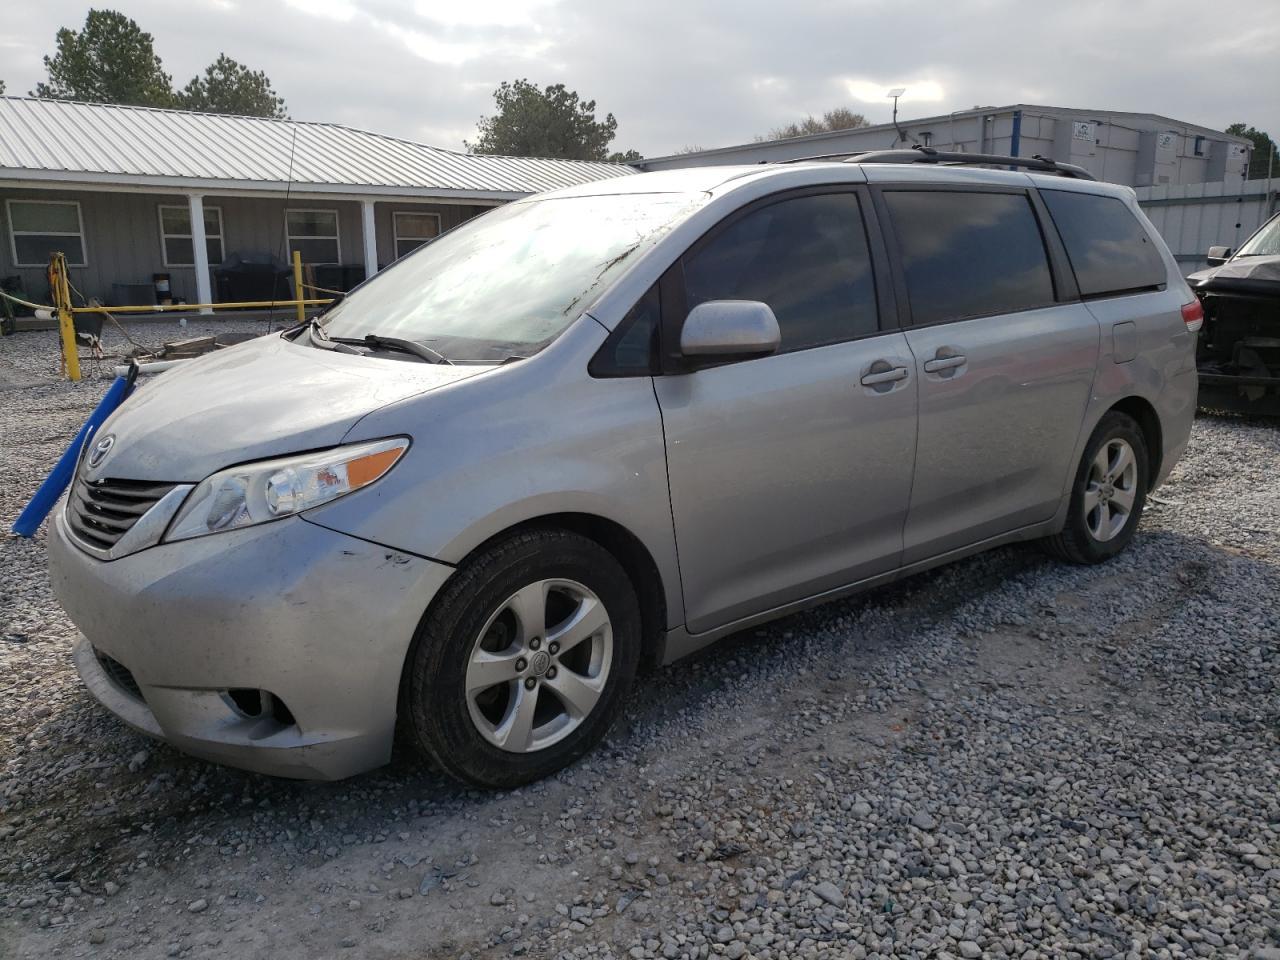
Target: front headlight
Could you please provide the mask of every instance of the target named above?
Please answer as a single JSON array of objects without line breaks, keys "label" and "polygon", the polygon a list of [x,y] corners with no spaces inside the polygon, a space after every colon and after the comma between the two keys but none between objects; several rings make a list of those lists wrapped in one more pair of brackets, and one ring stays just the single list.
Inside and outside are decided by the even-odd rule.
[{"label": "front headlight", "polygon": [[189,495],[164,538],[165,542],[192,538],[283,518],[331,501],[379,480],[400,458],[411,442],[406,438],[399,438],[349,445],[320,452],[251,463],[218,472],[201,482]]}]

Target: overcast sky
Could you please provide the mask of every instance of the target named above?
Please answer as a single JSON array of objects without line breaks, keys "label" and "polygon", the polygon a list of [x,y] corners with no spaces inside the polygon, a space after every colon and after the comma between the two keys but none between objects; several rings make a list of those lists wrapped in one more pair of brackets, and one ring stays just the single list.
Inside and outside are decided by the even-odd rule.
[{"label": "overcast sky", "polygon": [[[708,148],[743,142],[787,121],[843,104],[879,123],[890,117],[889,88],[907,87],[900,109],[904,118],[1017,102],[1156,113],[1216,128],[1241,120],[1280,136],[1280,0],[1243,0],[1217,5],[1200,0],[1109,0],[1102,2],[1023,0],[768,0],[256,0],[122,0],[112,4],[153,34],[157,51],[179,87],[222,53],[267,73],[295,119],[332,121],[457,149],[492,105],[491,92],[501,80],[525,77],[541,85],[562,82],[619,119],[614,148],[658,157],[690,144]],[[57,28],[82,25],[88,5],[67,0],[13,0],[0,37],[0,73],[9,94],[26,94],[44,76],[41,57],[52,51]]]}]

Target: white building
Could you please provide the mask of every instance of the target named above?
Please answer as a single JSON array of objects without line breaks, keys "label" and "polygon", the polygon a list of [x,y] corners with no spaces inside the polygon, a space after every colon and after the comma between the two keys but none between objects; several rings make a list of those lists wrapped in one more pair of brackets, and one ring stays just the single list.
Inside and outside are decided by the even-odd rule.
[{"label": "white building", "polygon": [[900,121],[896,129],[892,123],[781,140],[758,142],[644,160],[635,165],[646,171],[691,166],[778,161],[809,156],[910,147],[918,144],[944,150],[1026,157],[1038,155],[1082,166],[1099,179],[1136,187],[1224,182],[1229,189],[1240,187],[1247,170],[1250,144],[1247,139],[1159,115],[1022,104],[999,107],[982,107],[943,115]]},{"label": "white building", "polygon": [[[120,306],[141,289],[153,304],[152,284],[161,276],[175,300],[191,303],[253,299],[257,296],[219,295],[219,265],[245,259],[286,263],[294,250],[308,263],[334,277],[326,283],[345,289],[439,233],[498,204],[537,192],[636,172],[623,164],[466,154],[338,125],[16,97],[0,97],[0,283],[47,303],[49,252],[65,252],[73,285],[85,297]],[[268,279],[266,296],[284,298],[292,294]]]}]

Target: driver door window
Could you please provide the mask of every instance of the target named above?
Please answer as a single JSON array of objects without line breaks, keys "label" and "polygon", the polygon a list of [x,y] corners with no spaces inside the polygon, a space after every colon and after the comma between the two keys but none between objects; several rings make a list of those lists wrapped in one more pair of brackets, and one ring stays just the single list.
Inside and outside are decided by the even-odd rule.
[{"label": "driver door window", "polygon": [[852,192],[799,196],[748,210],[690,252],[684,260],[686,305],[689,310],[705,301],[731,299],[763,301],[773,309],[781,330],[781,353],[846,341],[877,332],[878,326],[875,288],[868,242],[858,196]]}]

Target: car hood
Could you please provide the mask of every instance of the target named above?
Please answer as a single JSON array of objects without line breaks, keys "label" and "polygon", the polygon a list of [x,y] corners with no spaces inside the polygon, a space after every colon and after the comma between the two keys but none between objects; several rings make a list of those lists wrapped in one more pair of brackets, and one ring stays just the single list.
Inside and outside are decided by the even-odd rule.
[{"label": "car hood", "polygon": [[1193,287],[1213,281],[1255,281],[1280,283],[1280,256],[1249,256],[1235,259],[1219,266],[1189,274],[1187,280]]},{"label": "car hood", "polygon": [[342,353],[291,342],[279,336],[267,336],[185,363],[143,383],[101,427],[96,436],[116,438],[107,455],[93,470],[95,477],[193,483],[224,467],[259,459],[336,445],[360,418],[379,408],[465,379],[495,368],[485,365],[439,365]]}]

